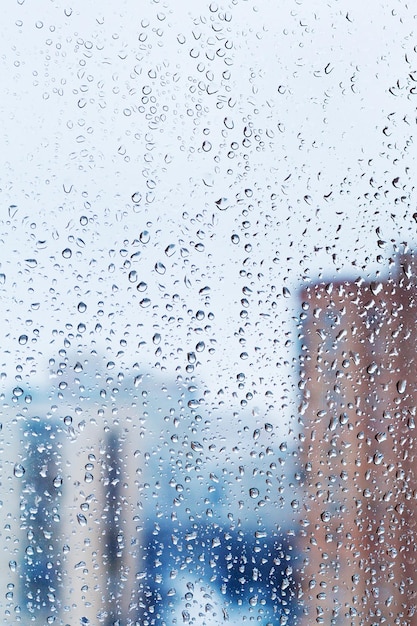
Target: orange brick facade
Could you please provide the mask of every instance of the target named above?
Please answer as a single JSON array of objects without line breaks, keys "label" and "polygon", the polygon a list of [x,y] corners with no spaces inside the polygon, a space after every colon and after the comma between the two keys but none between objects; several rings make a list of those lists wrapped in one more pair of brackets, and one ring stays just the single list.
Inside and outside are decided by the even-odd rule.
[{"label": "orange brick facade", "polygon": [[301,292],[300,347],[301,360],[300,385],[302,397],[300,409],[303,426],[303,441],[300,453],[303,479],[303,510],[301,522],[301,548],[304,560],[302,576],[304,616],[302,626],[311,624],[369,626],[380,624],[417,626],[417,573],[416,550],[417,490],[415,448],[417,345],[417,281],[412,275],[408,258],[403,257],[390,280],[377,282],[355,281],[312,285]]}]

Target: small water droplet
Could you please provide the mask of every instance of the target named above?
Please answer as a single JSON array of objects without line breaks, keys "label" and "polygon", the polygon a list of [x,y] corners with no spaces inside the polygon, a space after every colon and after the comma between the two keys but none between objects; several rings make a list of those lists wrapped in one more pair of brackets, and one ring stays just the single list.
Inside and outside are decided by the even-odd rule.
[{"label": "small water droplet", "polygon": [[373,462],[375,465],[379,465],[382,463],[384,456],[381,452],[380,453],[379,451],[375,453],[373,457]]},{"label": "small water droplet", "polygon": [[405,392],[407,384],[407,381],[403,379],[400,379],[397,383],[397,390],[399,394],[403,394]]},{"label": "small water droplet", "polygon": [[79,513],[78,515],[77,513],[77,520],[80,526],[86,526],[87,524],[87,520],[85,516],[83,514]]},{"label": "small water droplet", "polygon": [[155,265],[155,271],[159,274],[161,275],[165,274],[166,270],[166,268],[163,263],[159,262],[158,261]]},{"label": "small water droplet", "polygon": [[229,204],[227,198],[224,197],[220,197],[215,203],[218,209],[221,210],[226,210],[229,208]]},{"label": "small water droplet", "polygon": [[133,202],[133,203],[138,204],[141,202],[142,198],[142,194],[138,191],[137,191],[132,194],[131,198]]},{"label": "small water droplet", "polygon": [[145,244],[149,243],[150,239],[150,235],[149,231],[145,230],[141,232],[139,238],[141,242],[141,243]]},{"label": "small water droplet", "polygon": [[252,499],[254,499],[258,497],[259,495],[259,490],[256,488],[253,487],[249,489],[249,494]]},{"label": "small water droplet", "polygon": [[72,250],[69,248],[65,248],[62,252],[62,254],[63,258],[67,259],[71,258],[72,254]]},{"label": "small water droplet", "polygon": [[24,334],[23,334],[18,337],[18,342],[20,345],[24,345],[26,344],[28,340],[28,336]]},{"label": "small water droplet", "polygon": [[25,474],[25,469],[23,465],[19,463],[16,463],[13,470],[14,474],[15,477],[20,478]]},{"label": "small water droplet", "polygon": [[77,310],[81,313],[85,312],[87,308],[87,305],[83,302],[79,302],[78,307],[77,305]]},{"label": "small water droplet", "polygon": [[380,282],[371,282],[370,287],[370,289],[373,295],[377,295],[381,292],[383,288],[383,284]]},{"label": "small water droplet", "polygon": [[143,308],[148,308],[150,305],[151,304],[151,300],[148,298],[143,298],[140,302],[140,306]]},{"label": "small water droplet", "polygon": [[62,486],[63,482],[63,481],[62,477],[58,475],[58,476],[55,477],[53,481],[53,484],[55,488],[59,488]]}]

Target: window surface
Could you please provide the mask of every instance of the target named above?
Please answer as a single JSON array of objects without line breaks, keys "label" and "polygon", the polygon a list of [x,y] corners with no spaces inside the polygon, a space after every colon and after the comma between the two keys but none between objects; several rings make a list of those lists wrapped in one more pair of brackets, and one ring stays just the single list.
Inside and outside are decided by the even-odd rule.
[{"label": "window surface", "polygon": [[416,80],[415,16],[413,6],[404,2],[324,2],[234,0],[222,2],[175,0],[69,3],[59,0],[13,0],[3,9],[1,42],[2,98],[0,309],[1,315],[1,401],[0,612],[2,624],[140,626],[185,624],[416,625],[415,457],[417,281],[414,136]]}]

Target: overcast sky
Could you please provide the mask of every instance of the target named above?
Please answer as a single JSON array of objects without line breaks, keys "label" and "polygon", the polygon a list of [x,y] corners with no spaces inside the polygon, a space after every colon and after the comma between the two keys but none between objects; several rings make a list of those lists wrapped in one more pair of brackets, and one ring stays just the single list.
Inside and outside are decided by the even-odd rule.
[{"label": "overcast sky", "polygon": [[[303,284],[326,277],[385,274],[396,245],[415,242],[415,163],[413,141],[415,122],[415,16],[404,2],[314,2],[237,0],[229,3],[185,2],[91,2],[78,8],[62,2],[18,0],[3,11],[1,54],[2,90],[1,275],[2,369],[10,386],[18,373],[26,384],[42,384],[57,366],[60,350],[88,359],[92,350],[115,364],[115,371],[132,371],[135,363],[145,370],[165,368],[171,377],[195,375],[212,406],[240,407],[242,399],[250,410],[270,413],[286,428],[295,412],[297,292]],[[245,384],[236,380],[244,372]]]}]

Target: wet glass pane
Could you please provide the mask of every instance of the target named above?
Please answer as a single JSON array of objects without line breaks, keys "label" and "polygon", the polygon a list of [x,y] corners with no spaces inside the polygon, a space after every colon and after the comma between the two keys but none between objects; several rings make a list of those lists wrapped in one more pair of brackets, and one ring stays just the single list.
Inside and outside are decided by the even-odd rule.
[{"label": "wet glass pane", "polygon": [[1,362],[0,620],[3,624],[141,626],[185,624],[416,625],[415,536],[415,428],[416,214],[414,150],[416,59],[413,6],[402,1],[311,3],[294,0],[166,1],[65,3],[60,0],[11,0],[3,10],[1,39],[2,99],[0,309]]}]

